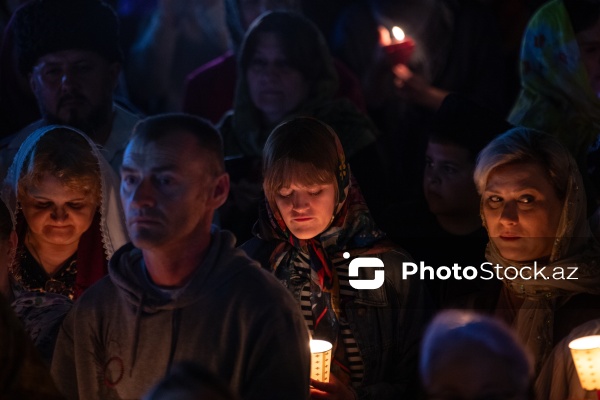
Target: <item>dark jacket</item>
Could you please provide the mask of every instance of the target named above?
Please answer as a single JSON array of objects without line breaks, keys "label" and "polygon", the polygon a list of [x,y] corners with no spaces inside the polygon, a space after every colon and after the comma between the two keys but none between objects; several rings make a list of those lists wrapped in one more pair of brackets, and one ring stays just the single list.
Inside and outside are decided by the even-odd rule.
[{"label": "dark jacket", "polygon": [[[385,279],[384,284],[379,289],[367,290],[358,290],[355,298],[345,304],[345,314],[361,354],[364,367],[364,377],[361,385],[355,388],[360,399],[417,399],[418,383],[417,367],[418,357],[418,347],[424,328],[432,314],[431,302],[421,282],[411,278],[402,279],[402,262],[413,262],[409,255],[396,250],[374,255],[384,262]],[[274,248],[273,244],[254,237],[241,246],[249,255],[260,262],[264,269],[270,270],[269,257]],[[359,279],[373,279],[374,269],[366,268],[359,268]],[[298,306],[301,299],[297,298]],[[353,259],[348,259],[349,264]]]}]

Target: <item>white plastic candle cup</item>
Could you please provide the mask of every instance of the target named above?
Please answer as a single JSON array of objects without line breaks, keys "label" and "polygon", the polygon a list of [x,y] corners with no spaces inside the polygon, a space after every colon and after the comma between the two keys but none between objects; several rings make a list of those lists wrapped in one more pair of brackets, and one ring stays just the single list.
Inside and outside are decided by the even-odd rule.
[{"label": "white plastic candle cup", "polygon": [[583,389],[588,390],[596,390],[600,389],[600,335],[595,335],[578,338],[570,342],[569,346],[580,382]]},{"label": "white plastic candle cup", "polygon": [[311,358],[311,379],[323,382],[329,382],[330,378],[330,371],[332,351],[332,343],[322,340],[310,340]]}]

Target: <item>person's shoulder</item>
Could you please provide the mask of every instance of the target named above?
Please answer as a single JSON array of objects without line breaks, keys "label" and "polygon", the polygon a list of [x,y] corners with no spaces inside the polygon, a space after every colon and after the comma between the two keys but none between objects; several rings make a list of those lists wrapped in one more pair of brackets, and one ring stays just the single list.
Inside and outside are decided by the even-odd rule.
[{"label": "person's shoulder", "polygon": [[[219,249],[223,257],[219,257],[217,261],[220,265],[218,266],[219,274],[212,274],[216,285],[220,284],[216,280],[221,280],[233,291],[237,294],[248,297],[252,301],[264,301],[266,297],[276,299],[280,297],[282,292],[288,292],[279,281],[268,271],[262,268],[258,262],[252,258],[240,247],[234,248],[231,243],[223,243]],[[221,241],[228,241],[232,234],[227,231],[220,231]]]},{"label": "person's shoulder", "polygon": [[249,257],[255,260],[265,269],[269,270],[270,268],[269,261],[270,257],[276,246],[276,243],[272,241],[267,241],[257,237],[253,237],[239,246],[238,248],[244,250]]},{"label": "person's shoulder", "polygon": [[140,115],[116,103],[113,103],[115,113],[113,123],[113,131],[125,131],[129,130],[129,134],[137,122],[141,119]]},{"label": "person's shoulder", "polygon": [[28,125],[6,139],[9,142],[7,148],[12,149],[18,149],[28,136],[35,131],[40,128],[46,125],[44,120],[40,119]]},{"label": "person's shoulder", "polygon": [[76,313],[86,315],[90,313],[94,310],[99,310],[106,307],[111,308],[114,303],[118,300],[117,289],[110,277],[111,276],[106,275],[91,286],[80,296],[74,304],[74,308],[77,310]]}]

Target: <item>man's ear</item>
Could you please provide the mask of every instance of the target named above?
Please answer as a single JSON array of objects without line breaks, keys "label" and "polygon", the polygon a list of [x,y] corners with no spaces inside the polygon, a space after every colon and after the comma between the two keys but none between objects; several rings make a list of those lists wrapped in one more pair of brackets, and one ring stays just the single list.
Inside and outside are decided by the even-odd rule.
[{"label": "man's ear", "polygon": [[211,202],[216,210],[218,208],[225,203],[229,194],[230,184],[230,178],[228,173],[224,173],[215,179],[216,181],[212,195]]}]

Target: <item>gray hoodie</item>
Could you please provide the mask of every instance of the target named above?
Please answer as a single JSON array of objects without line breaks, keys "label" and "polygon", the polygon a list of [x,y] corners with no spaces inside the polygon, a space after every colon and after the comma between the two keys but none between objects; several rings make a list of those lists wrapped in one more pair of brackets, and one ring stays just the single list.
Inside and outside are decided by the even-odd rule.
[{"label": "gray hoodie", "polygon": [[173,364],[180,361],[192,361],[200,364],[229,384],[233,392],[245,399],[307,399],[309,389],[310,357],[306,327],[293,298],[275,278],[262,270],[240,250],[234,248],[235,237],[226,231],[213,230],[211,244],[205,259],[185,287],[172,299],[151,284],[146,274],[141,251],[130,244],[121,248],[110,261],[109,275],[86,291],[65,319],[57,341],[52,366],[52,374],[60,390],[70,399],[139,399],[165,375]]}]

